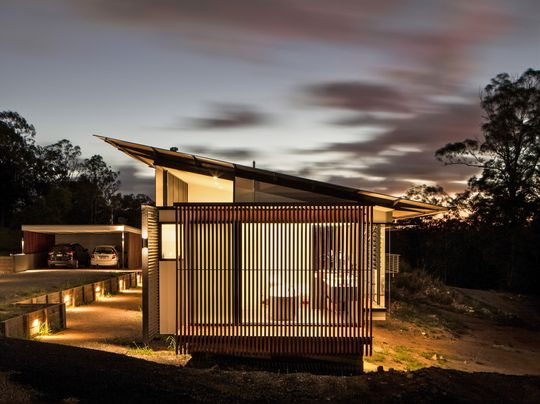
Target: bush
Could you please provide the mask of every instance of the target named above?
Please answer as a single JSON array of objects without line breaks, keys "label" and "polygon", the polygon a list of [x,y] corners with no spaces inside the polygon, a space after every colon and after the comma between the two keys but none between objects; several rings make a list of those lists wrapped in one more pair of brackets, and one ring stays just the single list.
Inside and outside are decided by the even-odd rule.
[{"label": "bush", "polygon": [[394,285],[394,292],[397,297],[406,300],[426,301],[438,305],[452,305],[456,299],[455,293],[442,282],[424,271],[416,270],[409,272],[402,272],[395,278]]}]

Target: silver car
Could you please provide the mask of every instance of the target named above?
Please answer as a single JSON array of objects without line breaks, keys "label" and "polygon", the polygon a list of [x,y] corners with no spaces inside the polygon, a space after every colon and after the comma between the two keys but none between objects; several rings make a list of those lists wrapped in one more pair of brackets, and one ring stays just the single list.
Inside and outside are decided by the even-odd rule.
[{"label": "silver car", "polygon": [[95,247],[93,252],[91,255],[91,265],[93,268],[106,267],[111,267],[120,268],[121,264],[120,255],[114,246],[110,245],[101,245]]}]

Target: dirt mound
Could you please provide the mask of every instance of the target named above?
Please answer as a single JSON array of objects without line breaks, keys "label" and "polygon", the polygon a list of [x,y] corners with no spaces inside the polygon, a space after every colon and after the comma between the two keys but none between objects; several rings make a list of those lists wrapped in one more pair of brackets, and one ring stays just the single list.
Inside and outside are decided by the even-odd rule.
[{"label": "dirt mound", "polygon": [[193,369],[159,364],[106,352],[21,340],[0,339],[0,371],[9,374],[9,381],[36,392],[37,399],[41,402],[57,402],[61,400],[88,402],[291,402],[416,402],[420,403],[435,402],[540,402],[540,378],[531,376],[511,376],[488,373],[471,373],[431,368],[413,372],[383,372],[354,376],[322,376],[304,373],[288,374],[277,374],[269,372],[224,371],[215,367],[211,369]]}]

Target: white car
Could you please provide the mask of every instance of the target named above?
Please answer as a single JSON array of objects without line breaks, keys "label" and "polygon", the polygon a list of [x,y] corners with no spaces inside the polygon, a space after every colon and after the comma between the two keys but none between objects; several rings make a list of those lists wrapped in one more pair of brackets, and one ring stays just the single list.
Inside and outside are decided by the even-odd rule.
[{"label": "white car", "polygon": [[120,255],[117,251],[115,247],[110,245],[102,245],[100,246],[96,246],[91,256],[91,267],[97,268],[102,267],[114,267],[118,268],[121,266]]}]

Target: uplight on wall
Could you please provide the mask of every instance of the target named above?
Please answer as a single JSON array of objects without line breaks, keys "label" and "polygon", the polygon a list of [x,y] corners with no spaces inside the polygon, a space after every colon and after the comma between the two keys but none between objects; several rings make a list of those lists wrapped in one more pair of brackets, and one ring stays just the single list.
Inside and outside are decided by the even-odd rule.
[{"label": "uplight on wall", "polygon": [[66,306],[67,308],[67,306],[71,306],[72,305],[72,301],[71,296],[70,294],[66,294],[63,299],[63,301]]},{"label": "uplight on wall", "polygon": [[41,325],[41,324],[40,320],[36,318],[32,321],[30,331],[30,335],[33,336],[39,333]]},{"label": "uplight on wall", "polygon": [[95,295],[96,299],[101,296],[101,287],[98,285],[96,285],[94,291],[95,291]]}]

